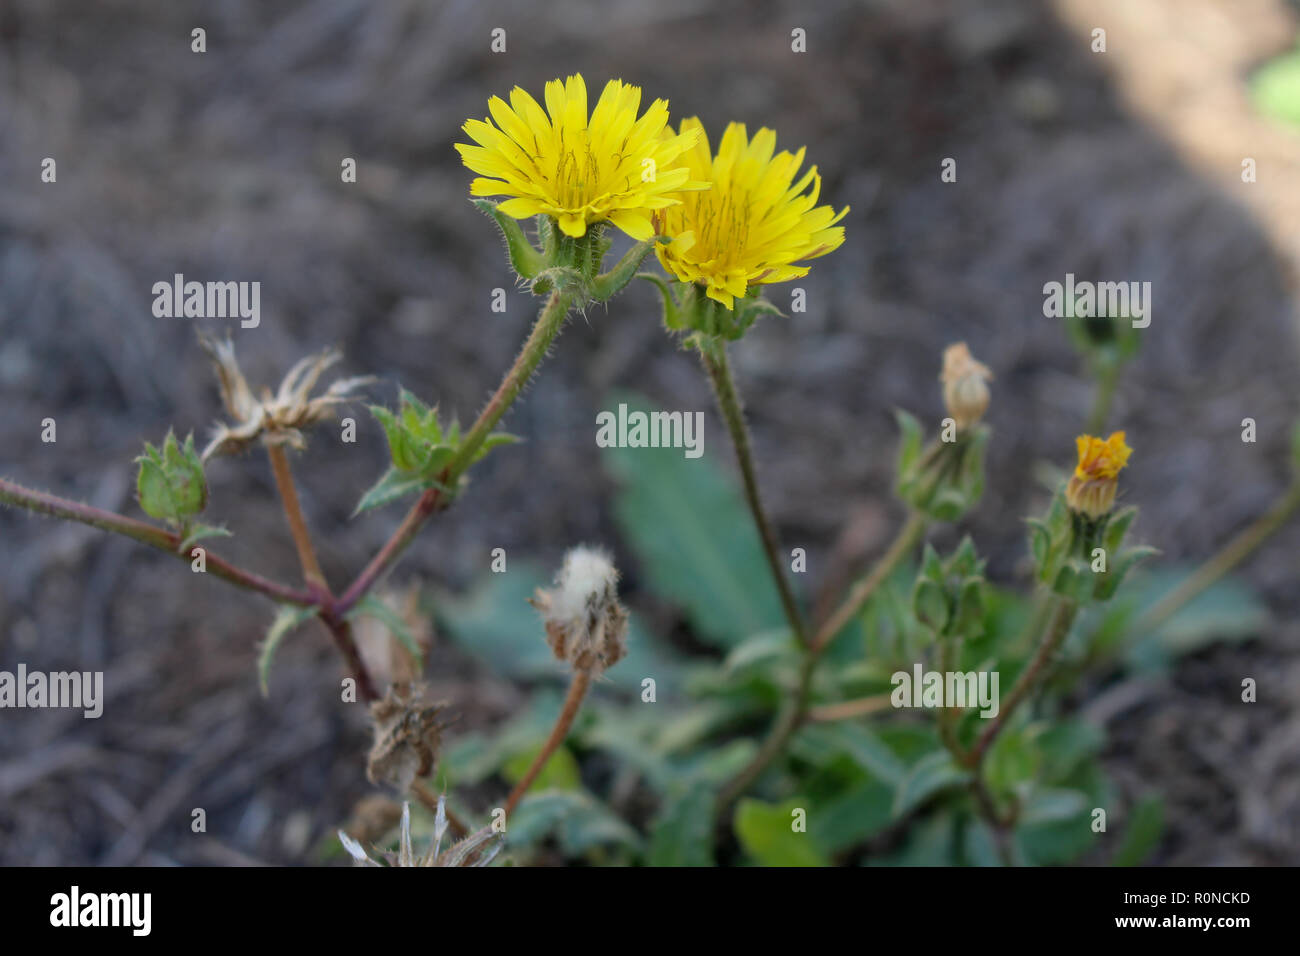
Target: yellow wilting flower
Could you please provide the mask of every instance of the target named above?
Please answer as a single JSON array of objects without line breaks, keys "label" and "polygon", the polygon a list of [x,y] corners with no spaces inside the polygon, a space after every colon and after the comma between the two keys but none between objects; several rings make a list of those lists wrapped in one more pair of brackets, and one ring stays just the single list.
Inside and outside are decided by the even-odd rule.
[{"label": "yellow wilting flower", "polygon": [[641,89],[618,80],[609,80],[589,117],[584,77],[578,74],[548,82],[545,87],[546,112],[522,87],[511,91],[509,104],[496,95],[489,100],[490,119],[466,121],[462,129],[479,145],[455,144],[466,166],[481,175],[470,183],[472,196],[508,196],[499,211],[519,220],[542,214],[555,217],[562,232],[580,238],[592,224],[609,221],[639,241],[653,237],[652,212],[681,202],[677,192],[707,188],[707,182],[691,182],[687,168],[674,164],[699,134],[663,135],[668,119],[668,101],[657,98],[638,119]]},{"label": "yellow wilting flower", "polygon": [[711,154],[702,125],[697,117],[682,121],[679,134],[698,133],[698,139],[685,157],[691,178],[713,182],[707,191],[685,194],[680,205],[663,208],[656,216],[660,232],[673,238],[656,248],[661,264],[680,281],[704,285],[708,296],[731,310],[735,298],[744,298],[750,286],[788,281],[808,274],[809,267],[797,263],[829,253],[844,243],[844,227],[834,225],[850,211],[846,207],[836,214],[831,206],[816,206],[822,181],[814,165],[795,182],[806,149],[792,155],[786,150],[774,155],[776,132],[763,127],[749,140],[744,123],[731,123],[724,133],[715,156]]},{"label": "yellow wilting flower", "polygon": [[1126,465],[1132,450],[1125,442],[1125,431],[1116,431],[1105,440],[1085,434],[1077,438],[1078,463],[1066,489],[1066,500],[1070,508],[1095,520],[1109,513],[1113,507],[1118,484],[1117,476]]}]

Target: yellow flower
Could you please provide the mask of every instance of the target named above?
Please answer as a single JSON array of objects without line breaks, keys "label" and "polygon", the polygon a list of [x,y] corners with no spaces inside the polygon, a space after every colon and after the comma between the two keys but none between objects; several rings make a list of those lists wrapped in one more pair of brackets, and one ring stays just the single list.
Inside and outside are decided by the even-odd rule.
[{"label": "yellow flower", "polygon": [[662,209],[656,217],[662,233],[672,237],[672,242],[656,247],[662,266],[680,281],[704,284],[708,296],[731,310],[735,298],[744,298],[750,286],[788,281],[808,274],[808,267],[797,263],[829,253],[844,242],[844,228],[833,225],[848,213],[847,207],[836,214],[830,206],[816,206],[821,184],[815,165],[794,182],[806,151],[775,153],[775,131],[762,127],[750,141],[744,124],[732,123],[726,128],[716,155],[712,155],[700,121],[692,117],[681,122],[680,134],[698,133],[699,138],[685,157],[692,179],[713,181],[710,190],[683,195],[682,204]]},{"label": "yellow flower", "polygon": [[545,87],[546,112],[522,87],[512,89],[509,104],[496,95],[489,100],[490,119],[466,121],[462,129],[479,145],[455,144],[466,167],[481,175],[470,183],[472,196],[509,196],[499,207],[503,213],[519,220],[542,214],[554,216],[564,234],[581,238],[591,224],[608,221],[638,240],[654,237],[652,212],[681,202],[677,192],[708,187],[706,182],[690,182],[688,169],[674,163],[695,141],[696,133],[662,136],[668,121],[668,101],[657,98],[638,119],[641,89],[618,80],[609,80],[589,117],[586,86],[581,74],[548,82]]},{"label": "yellow flower", "polygon": [[1078,464],[1065,490],[1068,507],[1095,520],[1109,513],[1113,506],[1118,484],[1117,475],[1126,465],[1132,450],[1125,442],[1125,431],[1113,432],[1106,440],[1084,434],[1077,438]]}]

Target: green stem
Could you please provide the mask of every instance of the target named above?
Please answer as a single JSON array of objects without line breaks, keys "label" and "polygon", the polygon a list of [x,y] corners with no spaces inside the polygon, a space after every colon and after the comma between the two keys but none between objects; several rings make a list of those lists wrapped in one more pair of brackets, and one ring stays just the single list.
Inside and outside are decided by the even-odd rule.
[{"label": "green stem", "polygon": [[1276,500],[1269,510],[1240,532],[1222,549],[1203,564],[1196,571],[1139,618],[1132,629],[1134,633],[1149,633],[1163,624],[1177,612],[1238,565],[1284,525],[1300,505],[1300,480],[1297,480]]},{"label": "green stem", "polygon": [[892,573],[900,561],[913,550],[924,534],[929,521],[921,514],[913,510],[908,516],[904,524],[885,553],[858,584],[848,594],[837,609],[818,629],[812,646],[820,653],[861,609],[878,588]]},{"label": "green stem", "polygon": [[966,762],[978,772],[990,746],[1017,708],[1028,696],[1050,665],[1068,635],[1079,606],[1073,601],[1057,595],[1052,602],[1052,610],[1046,631],[1034,656],[1019,677],[1010,692],[1002,702],[998,714],[967,755]]},{"label": "green stem", "polygon": [[[920,539],[928,522],[924,517],[912,512],[888,549],[874,565],[860,584],[854,588],[838,612],[819,630],[816,638],[804,648],[795,693],[786,703],[757,754],[724,788],[719,798],[718,809],[720,815],[757,780],[762,773],[784,750],[789,740],[809,716],[812,684],[817,664],[835,636]],[[838,719],[840,715],[833,712],[825,719]]]},{"label": "green stem", "polygon": [[[454,488],[473,460],[474,455],[531,379],[563,325],[571,300],[569,293],[552,292],[515,362],[472,426],[465,434],[459,452],[437,479],[442,486]],[[430,488],[421,495],[392,536],[336,602],[336,610],[343,615],[360,600],[408,547],[430,516],[448,505],[451,499],[438,488]]]},{"label": "green stem", "polygon": [[761,501],[748,431],[740,398],[729,367],[725,342],[701,342],[700,352],[703,364],[713,387],[721,413],[730,433],[742,476],[746,500],[759,533],[770,570],[779,595],[789,627],[801,646],[808,646],[803,620],[784,570],[784,564],[779,557],[775,535]]},{"label": "green stem", "polygon": [[1110,411],[1120,378],[1122,363],[1118,358],[1099,362],[1096,373],[1097,385],[1093,403],[1085,428],[1085,434],[1099,435],[1103,430]]}]

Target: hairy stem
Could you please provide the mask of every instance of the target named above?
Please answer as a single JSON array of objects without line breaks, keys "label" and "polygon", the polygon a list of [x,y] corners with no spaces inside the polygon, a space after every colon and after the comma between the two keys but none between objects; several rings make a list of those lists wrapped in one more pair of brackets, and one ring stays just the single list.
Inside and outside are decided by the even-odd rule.
[{"label": "hairy stem", "polygon": [[700,350],[702,361],[714,390],[719,407],[731,437],[742,476],[746,501],[760,536],[769,567],[790,629],[801,646],[807,646],[805,626],[779,554],[774,531],[763,507],[757,481],[748,429],[744,417],[742,404],[731,373],[724,343],[705,343]]},{"label": "hairy stem", "polygon": [[[559,332],[567,315],[571,297],[556,290],[541,311],[518,357],[472,426],[465,434],[459,452],[439,476],[439,484],[454,489],[473,460],[475,454],[530,380]],[[435,487],[425,491],[411,508],[395,532],[335,604],[339,613],[345,613],[361,599],[408,547],[430,516],[450,504],[450,497]]]},{"label": "hairy stem", "polygon": [[795,732],[802,724],[806,715],[817,658],[813,651],[806,650],[803,657],[795,694],[783,707],[771,731],[752,760],[722,789],[717,802],[718,816],[723,815],[728,809],[758,778],[769,765],[780,755]]},{"label": "hairy stem", "polygon": [[990,746],[1006,723],[1043,676],[1068,635],[1079,606],[1073,601],[1057,595],[1053,601],[1053,607],[1046,631],[1035,654],[1002,703],[998,714],[966,756],[966,763],[978,771]]},{"label": "hairy stem", "polygon": [[1196,571],[1139,618],[1132,629],[1133,633],[1148,633],[1157,628],[1245,559],[1284,525],[1300,505],[1300,479],[1291,485],[1266,512],[1239,533],[1222,549],[1203,564]]},{"label": "hairy stem", "polygon": [[317,558],[300,504],[287,455],[282,445],[267,445],[267,452],[289,526],[297,551],[300,564],[307,584],[328,594],[328,587]]},{"label": "hairy stem", "polygon": [[812,647],[821,652],[845,626],[861,609],[876,590],[891,574],[899,562],[911,552],[924,534],[928,521],[923,515],[914,511],[909,513],[908,517],[888,549],[865,576],[849,593],[837,609],[817,630]]},{"label": "hairy stem", "polygon": [[1119,359],[1099,363],[1096,372],[1096,389],[1092,406],[1085,427],[1085,433],[1095,435],[1103,432],[1120,378],[1123,363]]},{"label": "hairy stem", "polygon": [[356,681],[359,695],[364,703],[368,703],[378,698],[377,688],[361,656],[350,624],[335,608],[333,595],[321,569],[300,504],[287,455],[282,445],[268,445],[267,450],[278,489],[305,580],[310,587],[320,595],[323,605],[320,618],[343,657],[346,665]]},{"label": "hairy stem", "polygon": [[577,669],[574,674],[562,708],[550,735],[526,772],[509,794],[504,810],[504,815],[507,819],[541,772],[555,751],[564,741],[580,709],[583,700],[591,682],[591,672],[585,669]]},{"label": "hairy stem", "polygon": [[919,540],[928,522],[921,516],[912,512],[890,546],[832,617],[818,630],[815,638],[804,646],[799,676],[793,697],[787,702],[755,757],[723,789],[718,802],[719,813],[725,812],[782,752],[792,736],[807,719],[832,720],[855,715],[854,707],[864,714],[885,705],[878,704],[879,698],[868,698],[864,701],[830,706],[816,711],[809,711],[813,679],[817,665],[832,640]]},{"label": "hairy stem", "polygon": [[[5,479],[0,479],[0,502],[50,516],[77,522],[124,536],[167,553],[180,560],[188,562],[192,556],[179,550],[183,539],[180,534],[142,521],[47,493],[25,488]],[[319,596],[309,591],[290,587],[238,567],[220,558],[205,547],[205,563],[207,572],[242,588],[262,594],[277,602],[306,606],[319,604]]]}]

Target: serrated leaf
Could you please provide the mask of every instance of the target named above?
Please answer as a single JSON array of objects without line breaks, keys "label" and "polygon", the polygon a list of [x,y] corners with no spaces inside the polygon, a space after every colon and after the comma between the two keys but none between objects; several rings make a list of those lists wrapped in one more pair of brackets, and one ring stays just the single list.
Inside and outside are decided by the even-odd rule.
[{"label": "serrated leaf", "polygon": [[224,527],[201,524],[196,524],[187,529],[186,535],[179,545],[178,550],[182,553],[188,554],[193,545],[200,540],[211,537],[228,537],[233,536],[233,532]]},{"label": "serrated leaf", "polygon": [[374,618],[384,625],[414,659],[417,671],[423,667],[422,652],[405,620],[396,610],[373,593],[368,593],[358,601],[346,616],[349,620],[362,616]]},{"label": "serrated leaf", "polygon": [[431,484],[421,479],[404,474],[391,466],[375,485],[370,488],[362,497],[352,515],[353,518],[364,512],[387,504],[413,493],[421,492]]},{"label": "serrated leaf", "polygon": [[258,667],[259,683],[263,696],[267,696],[270,669],[275,652],[286,636],[308,619],[316,616],[319,609],[313,606],[303,607],[288,605],[281,605],[264,639],[259,652]]}]

